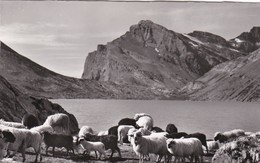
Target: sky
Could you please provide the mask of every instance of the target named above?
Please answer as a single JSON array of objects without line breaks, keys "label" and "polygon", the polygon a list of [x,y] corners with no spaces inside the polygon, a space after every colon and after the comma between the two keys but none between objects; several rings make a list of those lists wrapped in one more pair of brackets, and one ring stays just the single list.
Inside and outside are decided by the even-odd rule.
[{"label": "sky", "polygon": [[115,2],[95,1],[89,2],[75,1],[0,1],[0,40],[16,51],[20,54],[45,67],[58,73],[68,76],[80,78],[83,72],[85,60],[89,52],[95,51],[98,44],[105,44],[117,38],[127,32],[131,25],[137,24],[141,20],[150,20],[178,33],[189,33],[195,30],[206,31],[222,36],[226,39],[230,39],[239,35],[240,33],[249,31],[254,26],[260,26],[260,3],[227,3],[183,2]]}]

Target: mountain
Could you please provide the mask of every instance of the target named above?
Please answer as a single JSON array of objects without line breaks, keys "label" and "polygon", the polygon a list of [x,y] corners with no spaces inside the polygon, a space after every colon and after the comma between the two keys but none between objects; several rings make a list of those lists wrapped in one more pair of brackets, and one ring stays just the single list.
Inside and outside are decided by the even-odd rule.
[{"label": "mountain", "polygon": [[34,115],[39,119],[41,123],[43,123],[47,117],[49,115],[57,113],[64,113],[68,115],[70,119],[70,128],[72,133],[77,133],[79,129],[78,127],[78,123],[75,117],[64,110],[60,105],[52,103],[48,100],[47,99],[37,98],[30,96],[28,96],[20,91],[16,88],[11,85],[8,81],[1,76],[0,77],[0,118],[5,120],[8,121],[21,122],[23,116],[27,113],[33,114]]},{"label": "mountain", "polygon": [[226,101],[260,101],[260,74],[259,76],[260,68],[260,47],[259,49],[249,54],[248,56],[240,57],[231,61],[220,64],[216,66],[211,70],[201,77],[193,82],[191,82],[181,90],[187,93],[191,99],[195,100]]},{"label": "mountain", "polygon": [[229,47],[229,42],[219,36],[208,33],[204,33],[197,31],[190,34],[182,34],[169,30],[162,26],[154,23],[148,20],[142,20],[137,24],[130,27],[130,30],[120,37],[104,45],[98,45],[96,51],[89,53],[86,58],[84,70],[82,76],[83,79],[88,79],[103,82],[112,82],[121,86],[140,86],[152,90],[170,92],[174,92],[188,83],[195,80],[203,75],[215,66],[223,62],[231,60],[241,56],[247,55],[247,53],[242,53],[230,46]]},{"label": "mountain", "polygon": [[22,92],[26,94],[38,97],[57,98],[107,98],[113,96],[113,93],[105,89],[99,82],[88,80],[78,79],[61,75],[47,69],[41,66],[27,58],[19,54],[9,47],[2,42],[0,42],[0,75],[10,82],[14,86]]},{"label": "mountain", "polygon": [[235,38],[230,40],[229,42],[231,46],[232,46],[236,49],[240,51],[249,53],[254,51],[260,47],[260,27],[254,27],[249,31],[251,32],[245,32],[241,33],[238,37]]}]

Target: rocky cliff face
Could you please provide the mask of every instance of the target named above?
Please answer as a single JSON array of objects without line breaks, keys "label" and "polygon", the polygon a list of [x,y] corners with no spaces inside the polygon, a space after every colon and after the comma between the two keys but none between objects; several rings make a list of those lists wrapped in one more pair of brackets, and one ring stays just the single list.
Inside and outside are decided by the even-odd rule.
[{"label": "rocky cliff face", "polygon": [[229,41],[230,45],[239,50],[243,52],[252,52],[259,48],[260,46],[260,27],[254,27],[249,31],[251,32],[244,32],[237,37]]},{"label": "rocky cliff face", "polygon": [[[190,99],[199,100],[227,101],[260,101],[260,89],[259,85],[260,79],[259,73],[260,69],[260,48],[249,55],[248,56],[240,57],[231,61],[220,64],[216,66],[210,71],[200,78],[190,83],[183,89],[186,93],[188,92],[192,94],[188,95],[192,98]],[[200,88],[195,86],[200,85]]]},{"label": "rocky cliff face", "polygon": [[106,90],[100,83],[87,80],[78,79],[64,76],[51,71],[39,65],[25,57],[19,54],[6,45],[0,41],[0,75],[6,79],[13,85],[27,95],[31,95],[39,97],[54,98],[108,98],[113,96],[113,93]]},{"label": "rocky cliff face", "polygon": [[[89,54],[86,59],[84,71],[82,77],[84,79],[89,79],[99,81],[107,81],[122,85],[136,85],[158,90],[176,90],[182,87],[189,82],[194,80],[206,73],[217,64],[245,55],[245,54],[226,46],[226,41],[218,36],[214,36],[214,38],[201,39],[196,38],[198,33],[194,31],[194,34],[184,35],[174,32],[150,21],[141,21],[136,25],[131,26],[129,31],[119,38],[105,45],[98,45],[97,50]],[[207,33],[202,37],[206,38]],[[221,44],[216,44],[221,41]]]},{"label": "rocky cliff face", "polygon": [[0,77],[0,118],[1,118],[7,121],[21,122],[23,116],[27,113],[29,113],[35,115],[40,121],[42,124],[46,119],[48,115],[51,115],[57,113],[64,113],[68,115],[70,119],[71,124],[70,125],[70,129],[72,133],[77,133],[79,129],[78,128],[78,123],[75,117],[64,110],[60,105],[51,103],[51,102],[46,99],[37,98],[30,96],[28,96],[24,94],[14,87],[6,80],[1,76]]}]

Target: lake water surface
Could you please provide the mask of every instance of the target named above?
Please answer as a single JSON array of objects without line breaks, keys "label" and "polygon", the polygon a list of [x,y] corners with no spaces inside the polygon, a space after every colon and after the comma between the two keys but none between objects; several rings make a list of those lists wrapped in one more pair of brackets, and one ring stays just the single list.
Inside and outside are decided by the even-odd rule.
[{"label": "lake water surface", "polygon": [[179,131],[183,131],[188,133],[199,132],[205,133],[208,138],[213,138],[215,132],[219,131],[221,132],[237,128],[240,128],[252,132],[260,131],[260,103],[223,102],[202,102],[180,101],[171,101],[149,100],[105,100],[73,99],[57,99],[52,101],[59,104],[67,111],[75,115],[79,123],[79,126],[86,125],[91,126],[96,131],[107,130],[111,127],[117,124],[120,119],[127,117],[132,118],[137,113],[146,113],[151,115],[154,120],[154,125],[164,129],[168,123],[174,123],[177,127]]}]

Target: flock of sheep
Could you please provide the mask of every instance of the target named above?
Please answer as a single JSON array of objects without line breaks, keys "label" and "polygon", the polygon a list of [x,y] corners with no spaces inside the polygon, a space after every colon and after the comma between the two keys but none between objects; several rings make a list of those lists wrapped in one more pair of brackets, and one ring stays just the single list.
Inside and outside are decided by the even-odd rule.
[{"label": "flock of sheep", "polygon": [[117,126],[113,126],[107,131],[102,131],[96,134],[94,132],[92,128],[88,126],[82,126],[78,134],[76,135],[71,135],[69,127],[70,120],[66,114],[59,113],[49,116],[43,124],[39,125],[37,118],[29,114],[24,116],[22,123],[12,122],[7,122],[1,119],[0,122],[0,160],[6,156],[13,157],[18,151],[22,153],[23,161],[25,161],[25,153],[26,149],[32,147],[36,153],[35,161],[42,160],[41,151],[41,146],[43,142],[46,147],[46,156],[48,153],[48,148],[52,146],[52,154],[54,155],[56,146],[58,148],[67,148],[67,155],[71,150],[75,155],[74,150],[78,151],[79,146],[85,152],[82,154],[90,154],[91,151],[95,151],[96,157],[100,159],[103,157],[107,159],[105,151],[111,149],[110,159],[116,151],[121,158],[121,152],[118,144],[128,143],[132,145],[133,150],[139,157],[139,162],[143,162],[145,160],[150,160],[150,154],[156,154],[157,158],[156,162],[164,161],[169,163],[173,158],[175,162],[183,162],[187,159],[191,162],[203,162],[204,148],[207,153],[210,151],[215,151],[219,148],[219,144],[224,143],[234,138],[245,135],[243,130],[238,129],[222,133],[216,133],[213,140],[207,141],[205,134],[197,132],[198,133],[188,134],[184,132],[178,132],[177,127],[173,124],[168,124],[165,131],[159,127],[155,127],[153,123],[153,119],[150,115],[143,113],[136,114],[133,118],[124,118],[119,121]]}]

